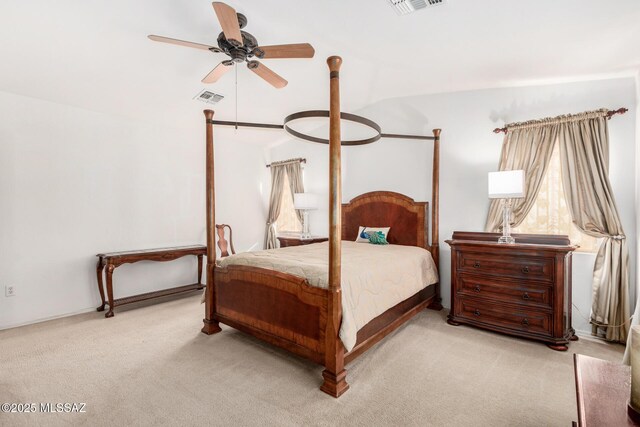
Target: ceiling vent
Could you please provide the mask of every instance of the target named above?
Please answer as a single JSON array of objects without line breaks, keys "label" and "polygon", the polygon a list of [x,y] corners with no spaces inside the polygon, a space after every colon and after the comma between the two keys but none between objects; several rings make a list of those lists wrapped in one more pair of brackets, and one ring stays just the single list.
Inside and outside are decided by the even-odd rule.
[{"label": "ceiling vent", "polygon": [[193,99],[198,100],[204,102],[208,104],[216,104],[224,98],[224,96],[220,94],[217,94],[207,90],[202,90],[201,92],[196,95]]},{"label": "ceiling vent", "polygon": [[389,2],[399,15],[403,15],[407,14],[412,13],[418,10],[427,8],[432,6],[436,6],[444,4],[446,0],[388,0]]}]

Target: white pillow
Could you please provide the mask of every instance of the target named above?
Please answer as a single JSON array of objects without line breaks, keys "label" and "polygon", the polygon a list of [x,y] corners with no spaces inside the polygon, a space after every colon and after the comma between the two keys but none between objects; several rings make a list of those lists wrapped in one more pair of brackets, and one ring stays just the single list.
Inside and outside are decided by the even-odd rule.
[{"label": "white pillow", "polygon": [[362,237],[363,232],[381,232],[385,235],[385,240],[390,229],[390,227],[377,227],[379,228],[372,227],[368,227],[360,226],[359,229],[357,237],[355,241],[356,242],[364,243],[368,243],[370,242],[368,238],[366,238]]}]

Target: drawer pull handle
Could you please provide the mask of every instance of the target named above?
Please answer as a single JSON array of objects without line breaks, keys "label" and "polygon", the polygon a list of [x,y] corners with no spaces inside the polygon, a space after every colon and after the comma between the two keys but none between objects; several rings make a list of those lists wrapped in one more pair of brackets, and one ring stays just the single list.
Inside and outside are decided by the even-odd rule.
[{"label": "drawer pull handle", "polygon": [[476,316],[480,316],[480,312],[477,308],[476,310],[474,310],[473,314]]},{"label": "drawer pull handle", "polygon": [[473,265],[474,268],[479,268],[480,266],[480,264],[477,260]]},{"label": "drawer pull handle", "polygon": [[526,318],[522,320],[522,325],[526,326],[530,325],[529,324],[528,318],[527,320]]},{"label": "drawer pull handle", "polygon": [[474,291],[476,292],[480,292],[481,289],[479,285],[477,285],[474,287]]},{"label": "drawer pull handle", "polygon": [[529,273],[529,268],[530,267],[526,266],[522,268],[521,271],[526,274]]},{"label": "drawer pull handle", "polygon": [[529,300],[531,298],[529,294],[525,292],[522,297],[525,300]]}]

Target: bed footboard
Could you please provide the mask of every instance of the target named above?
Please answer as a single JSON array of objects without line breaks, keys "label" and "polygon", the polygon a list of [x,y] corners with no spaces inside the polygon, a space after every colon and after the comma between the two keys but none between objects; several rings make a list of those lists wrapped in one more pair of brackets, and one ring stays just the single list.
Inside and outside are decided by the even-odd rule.
[{"label": "bed footboard", "polygon": [[215,310],[214,319],[320,364],[324,364],[325,332],[327,317],[327,290],[310,286],[303,278],[256,267],[232,265],[215,269],[214,274]]}]

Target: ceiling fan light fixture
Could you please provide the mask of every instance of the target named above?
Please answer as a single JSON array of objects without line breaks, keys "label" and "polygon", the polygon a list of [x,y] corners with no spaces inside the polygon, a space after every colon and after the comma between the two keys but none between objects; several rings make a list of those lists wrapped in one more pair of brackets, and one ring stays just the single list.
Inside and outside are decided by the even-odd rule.
[{"label": "ceiling fan light fixture", "polygon": [[388,0],[388,1],[394,9],[398,15],[404,15],[412,13],[417,11],[423,9],[433,6],[438,6],[444,4],[446,0]]}]

